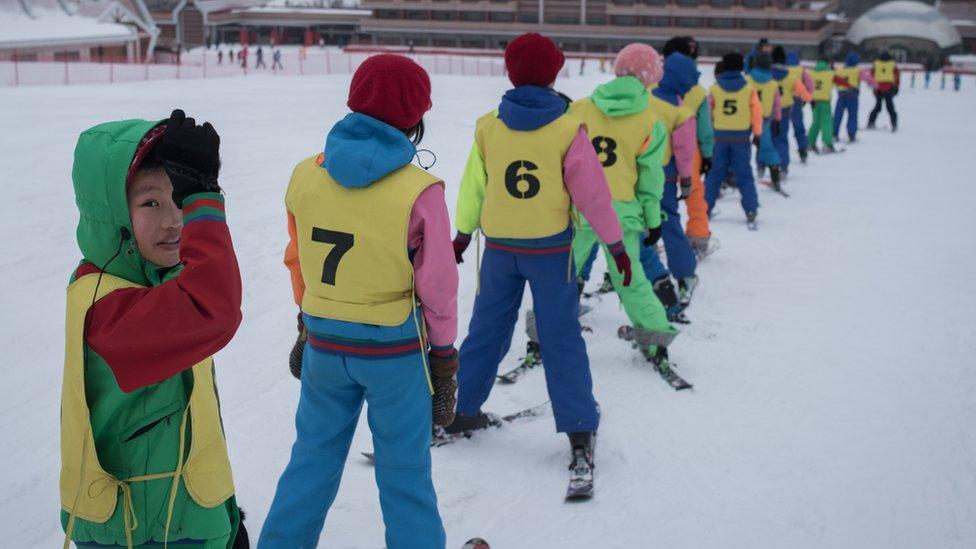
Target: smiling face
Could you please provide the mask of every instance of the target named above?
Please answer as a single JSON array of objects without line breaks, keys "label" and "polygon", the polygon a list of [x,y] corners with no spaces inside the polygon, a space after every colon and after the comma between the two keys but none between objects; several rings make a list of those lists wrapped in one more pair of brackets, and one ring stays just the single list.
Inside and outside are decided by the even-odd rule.
[{"label": "smiling face", "polygon": [[176,205],[172,198],[172,184],[164,169],[148,171],[138,171],[132,178],[127,187],[127,199],[134,235],[139,251],[146,260],[161,267],[171,267],[180,263],[180,241],[183,224],[182,211]]}]

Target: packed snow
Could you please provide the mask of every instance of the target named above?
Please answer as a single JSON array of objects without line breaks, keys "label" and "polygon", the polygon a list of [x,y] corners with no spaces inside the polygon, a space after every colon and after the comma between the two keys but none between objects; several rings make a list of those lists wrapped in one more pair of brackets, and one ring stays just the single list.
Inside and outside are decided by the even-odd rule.
[{"label": "packed snow", "polygon": [[[677,547],[905,548],[976,547],[976,295],[971,282],[976,266],[976,190],[966,164],[976,147],[976,92],[967,79],[962,92],[906,89],[896,98],[902,121],[898,133],[866,131],[842,154],[811,158],[809,166],[794,164],[787,186],[789,200],[762,188],[758,232],[747,231],[736,194],[723,198],[711,227],[722,248],[700,265],[701,283],[688,314],[692,321],[672,347],[671,357],[696,389],[675,394],[615,332],[627,319],[613,295],[587,302],[596,308],[582,319],[594,332],[585,334],[603,417],[596,453],[596,497],[587,503],[564,504],[569,443],[554,431],[551,415],[510,426],[433,451],[434,475],[450,548],[477,534],[499,549]],[[74,140],[84,128],[111,119],[167,116],[174,106],[214,123],[222,135],[222,186],[244,283],[244,321],[236,337],[217,358],[218,380],[238,496],[255,540],[290,452],[299,384],[287,371],[296,311],[282,257],[286,236],[283,196],[293,165],[321,149],[328,128],[344,114],[349,75],[276,77],[251,74],[247,78],[0,89],[0,182],[2,334],[6,359],[0,391],[0,435],[5,444],[0,471],[0,530],[7,547],[56,547],[63,540],[58,521],[59,417],[65,285],[80,256],[73,236],[77,219],[70,177]],[[493,108],[509,83],[502,77],[433,76],[434,106],[423,145],[438,156],[432,171],[445,179],[452,211],[477,116]],[[385,544],[372,468],[358,455],[372,444],[363,415],[320,547],[377,549]],[[535,370],[514,386],[496,386],[485,409],[506,414],[547,400],[542,373]],[[475,294],[474,246],[461,266],[460,333],[465,334]],[[585,76],[559,80],[557,88],[578,98],[607,78],[590,62]],[[521,324],[503,368],[514,367],[526,343]],[[862,93],[861,125],[874,99]]]}]

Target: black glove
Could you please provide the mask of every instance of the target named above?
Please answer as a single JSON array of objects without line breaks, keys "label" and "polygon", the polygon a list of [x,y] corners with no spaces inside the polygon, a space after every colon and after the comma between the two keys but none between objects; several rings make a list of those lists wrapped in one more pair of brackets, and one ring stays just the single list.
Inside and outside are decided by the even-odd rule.
[{"label": "black glove", "polygon": [[198,127],[193,118],[187,118],[182,110],[175,109],[167,122],[166,129],[158,146],[160,154],[165,160],[165,170],[172,183],[173,189],[173,199],[178,208],[182,208],[184,199],[193,194],[203,192],[221,192],[217,181],[220,166],[219,149],[219,136],[209,121]]},{"label": "black glove", "polygon": [[772,135],[775,136],[779,136],[781,131],[781,122],[778,120],[773,120],[771,123],[771,127]]},{"label": "black glove", "polygon": [[456,395],[458,386],[456,376],[459,364],[457,350],[452,347],[447,353],[431,352],[428,356],[434,393],[432,399],[433,424],[445,427],[454,422],[457,400]]},{"label": "black glove", "polygon": [[304,349],[307,339],[307,330],[304,324],[302,313],[298,313],[298,336],[290,354],[289,361],[289,365],[291,373],[296,379],[300,379],[301,375]]},{"label": "black glove", "polygon": [[679,196],[679,200],[685,200],[690,196],[692,188],[692,183],[690,177],[682,177],[679,182],[679,190],[680,192]]},{"label": "black glove", "polygon": [[761,147],[760,146],[760,137],[755,135],[754,135],[752,139],[752,144],[757,148]]},{"label": "black glove", "polygon": [[703,176],[709,172],[712,166],[712,157],[703,157],[701,163],[701,169],[700,171]]},{"label": "black glove", "polygon": [[896,86],[892,88],[891,89],[892,96],[897,96],[899,92],[899,88],[900,87]]},{"label": "black glove", "polygon": [[662,232],[662,225],[653,228],[649,228],[647,235],[643,240],[643,244],[645,247],[649,247],[653,246],[657,243],[661,236]]}]

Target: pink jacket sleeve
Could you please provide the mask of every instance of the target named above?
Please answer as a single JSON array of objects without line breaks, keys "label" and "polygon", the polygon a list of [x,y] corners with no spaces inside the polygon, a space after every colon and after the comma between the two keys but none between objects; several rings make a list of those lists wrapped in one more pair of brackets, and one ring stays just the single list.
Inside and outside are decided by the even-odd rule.
[{"label": "pink jacket sleeve", "polygon": [[697,121],[695,117],[692,117],[679,125],[672,133],[671,137],[672,141],[672,149],[675,159],[677,169],[680,178],[692,177],[694,157],[697,151]]},{"label": "pink jacket sleeve", "polygon": [[860,69],[860,76],[861,80],[866,81],[871,88],[876,88],[876,82],[873,76],[873,72],[871,68]]},{"label": "pink jacket sleeve", "polygon": [[454,344],[457,334],[457,309],[458,275],[452,244],[449,219],[444,190],[441,185],[434,185],[424,190],[415,201],[410,217],[408,233],[408,245],[413,254],[412,262],[414,267],[416,292],[420,299],[427,326],[428,338],[432,347],[448,347]]},{"label": "pink jacket sleeve", "polygon": [[809,74],[809,70],[808,72],[805,68],[802,72],[802,80],[806,88],[812,92],[814,89],[814,85],[812,79]]},{"label": "pink jacket sleeve", "polygon": [[612,198],[603,168],[587,135],[585,127],[581,126],[564,159],[563,172],[564,182],[574,204],[581,212],[601,241],[608,245],[622,241],[622,229],[612,205]]}]

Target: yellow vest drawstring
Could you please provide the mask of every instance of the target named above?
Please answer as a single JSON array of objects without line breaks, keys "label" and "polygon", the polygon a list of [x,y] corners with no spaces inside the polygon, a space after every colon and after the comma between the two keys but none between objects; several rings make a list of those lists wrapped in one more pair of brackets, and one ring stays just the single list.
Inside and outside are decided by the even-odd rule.
[{"label": "yellow vest drawstring", "polygon": [[481,253],[480,240],[481,232],[479,229],[475,235],[476,239],[476,296],[480,294],[480,271]]},{"label": "yellow vest drawstring", "polygon": [[417,299],[415,285],[411,284],[413,311],[412,315],[420,342],[421,346],[421,353],[427,382],[430,393],[433,395],[434,391],[429,363],[427,355],[427,338],[426,323],[422,314],[418,321],[418,310],[421,306]]},{"label": "yellow vest drawstring", "polygon": [[[167,515],[164,536],[164,549],[168,547],[168,536],[174,511],[175,501],[184,463],[186,421],[189,414],[187,407],[183,413],[180,426],[179,452],[177,469],[172,472],[135,476],[124,480],[120,480],[110,476],[98,478],[89,484],[87,492],[90,498],[96,498],[111,486],[122,491],[123,505],[123,518],[127,549],[133,549],[132,533],[138,528],[138,520],[134,510],[130,484],[134,482],[140,482],[170,478],[173,479],[167,510]],[[74,504],[70,513],[64,542],[63,549],[69,549],[76,518],[74,511],[81,493],[79,489]],[[85,471],[86,454],[83,453],[82,466],[82,479]],[[84,441],[87,446],[87,434]]]}]

